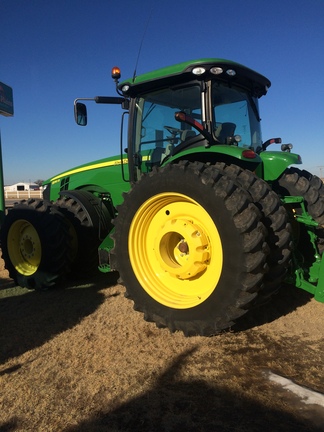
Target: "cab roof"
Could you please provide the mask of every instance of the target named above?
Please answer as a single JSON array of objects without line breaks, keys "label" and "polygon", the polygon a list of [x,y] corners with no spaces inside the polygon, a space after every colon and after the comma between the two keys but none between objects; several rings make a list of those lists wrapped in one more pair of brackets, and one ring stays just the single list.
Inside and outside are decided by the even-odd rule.
[{"label": "cab roof", "polygon": [[238,63],[229,60],[216,58],[204,58],[185,62],[162,68],[136,76],[134,78],[122,81],[117,87],[127,96],[133,96],[160,88],[176,85],[196,80],[206,80],[213,79],[230,83],[243,87],[249,90],[252,96],[260,97],[266,94],[268,89],[272,83],[264,76]]}]

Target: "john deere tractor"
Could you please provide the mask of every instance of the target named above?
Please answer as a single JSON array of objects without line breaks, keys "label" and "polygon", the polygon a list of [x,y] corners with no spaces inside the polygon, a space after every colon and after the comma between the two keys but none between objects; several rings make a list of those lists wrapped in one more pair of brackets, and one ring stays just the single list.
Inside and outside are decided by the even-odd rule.
[{"label": "john deere tractor", "polygon": [[[268,301],[284,282],[288,282],[313,294],[318,301],[324,302],[324,267],[322,257],[324,245],[324,186],[319,178],[292,165],[302,164],[300,156],[291,152],[292,144],[284,144],[274,150],[268,146],[282,144],[278,137],[262,142],[258,100],[267,93],[271,83],[267,78],[240,64],[221,59],[210,58],[186,62],[167,67],[120,82],[120,70],[114,67],[112,73],[118,97],[93,97],[93,102],[119,105],[123,109],[121,131],[128,127],[127,145],[125,137],[121,136],[119,155],[92,162],[56,175],[45,182],[44,199],[23,201],[10,210],[1,229],[2,254],[11,277],[22,286],[34,289],[43,289],[59,283],[63,278],[89,276],[98,269],[102,272],[118,271],[127,297],[133,300],[135,309],[144,313],[144,318],[172,331],[180,330],[186,335],[212,335],[230,327],[250,310]],[[74,103],[76,122],[84,127],[87,123],[86,98],[79,98]]]}]

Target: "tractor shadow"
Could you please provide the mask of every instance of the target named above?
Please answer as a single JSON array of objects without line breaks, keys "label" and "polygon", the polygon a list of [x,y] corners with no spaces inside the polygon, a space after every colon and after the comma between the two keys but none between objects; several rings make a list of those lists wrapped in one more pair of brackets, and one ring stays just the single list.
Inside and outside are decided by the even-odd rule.
[{"label": "tractor shadow", "polygon": [[313,297],[313,295],[290,284],[283,284],[278,293],[273,295],[267,303],[252,310],[237,323],[232,329],[232,331],[237,332],[243,331],[272,322],[286,315],[307,304]]},{"label": "tractor shadow", "polygon": [[179,379],[179,370],[186,367],[186,358],[191,355],[195,347],[179,355],[164,372],[158,378],[155,385],[146,392],[123,403],[116,401],[98,412],[94,413],[93,417],[80,422],[77,426],[68,427],[62,432],[113,432],[117,431],[126,432],[176,432],[182,430],[189,432],[229,431],[270,432],[323,431],[322,427],[317,425],[315,421],[311,423],[305,418],[295,416],[283,409],[279,410],[271,406],[265,406],[240,392],[239,394],[220,382],[209,383],[202,379]]},{"label": "tractor shadow", "polygon": [[[81,321],[81,319],[92,314],[107,298],[100,290],[117,285],[118,273],[98,274],[95,278],[87,279],[61,284],[58,288],[46,291],[31,291],[15,286],[11,280],[1,278],[0,291],[0,365],[9,359],[20,355],[32,349],[40,346],[58,334],[72,328]],[[275,320],[293,311],[297,308],[309,302],[312,296],[306,292],[286,284],[269,303],[252,311],[230,330],[234,332],[240,332]]]},{"label": "tractor shadow", "polygon": [[45,291],[31,291],[15,286],[12,281],[5,279],[0,280],[1,284],[0,293],[0,365],[9,359],[20,355],[27,351],[42,345],[56,335],[73,327],[81,321],[81,319],[93,313],[107,298],[100,290],[117,284],[118,273],[100,274],[90,280],[74,281],[60,285],[56,288]]},{"label": "tractor shadow", "polygon": [[1,278],[0,276],[0,291],[5,289],[14,287],[15,286],[14,281],[8,278]]}]

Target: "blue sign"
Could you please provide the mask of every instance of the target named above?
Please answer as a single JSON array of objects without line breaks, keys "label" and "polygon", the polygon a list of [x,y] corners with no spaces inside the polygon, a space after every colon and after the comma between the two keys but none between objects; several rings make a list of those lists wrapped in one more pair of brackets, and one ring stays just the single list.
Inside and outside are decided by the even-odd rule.
[{"label": "blue sign", "polygon": [[1,82],[0,83],[0,114],[4,115],[5,116],[13,116],[14,111],[13,108],[13,93],[12,88],[8,86]]}]

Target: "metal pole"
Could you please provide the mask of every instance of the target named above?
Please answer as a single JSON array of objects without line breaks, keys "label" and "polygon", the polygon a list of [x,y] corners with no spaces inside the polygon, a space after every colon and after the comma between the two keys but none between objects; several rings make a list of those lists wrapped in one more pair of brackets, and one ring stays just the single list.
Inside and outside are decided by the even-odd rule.
[{"label": "metal pole", "polygon": [[[14,112],[13,103],[13,95],[12,88],[1,82],[0,83],[0,91],[1,95],[0,102],[0,114],[6,116],[13,116]],[[5,206],[4,187],[3,164],[2,159],[1,136],[1,129],[0,131],[0,228],[3,223],[5,215]]]},{"label": "metal pole", "polygon": [[1,129],[0,132],[0,228],[3,223],[5,214],[5,206],[4,187],[4,183],[3,168],[2,157],[1,138]]}]

